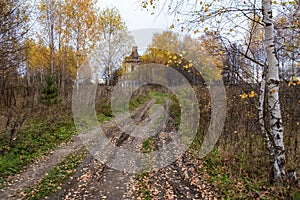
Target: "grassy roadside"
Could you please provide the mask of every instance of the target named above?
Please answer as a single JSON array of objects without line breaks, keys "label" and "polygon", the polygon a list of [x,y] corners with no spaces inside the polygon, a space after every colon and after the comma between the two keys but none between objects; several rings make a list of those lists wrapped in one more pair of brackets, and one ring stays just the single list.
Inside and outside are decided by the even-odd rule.
[{"label": "grassy roadside", "polygon": [[[49,121],[42,119],[37,119],[26,122],[28,123],[18,133],[16,140],[15,139],[11,145],[9,142],[9,138],[5,137],[5,134],[0,134],[1,139],[0,142],[0,189],[6,186],[7,183],[11,178],[14,175],[21,172],[24,167],[30,164],[35,160],[41,157],[57,147],[63,143],[71,142],[73,136],[77,134],[76,128],[73,121],[71,116],[67,116],[63,118],[61,116],[60,119],[61,120]],[[107,112],[97,114],[98,122],[102,122],[110,120],[113,117]]]},{"label": "grassy roadside", "polygon": [[40,183],[30,188],[26,189],[24,199],[36,200],[37,199],[44,199],[44,198],[61,189],[61,187],[64,183],[67,180],[73,175],[77,167],[81,164],[82,160],[86,157],[87,153],[88,152],[84,149],[79,150],[79,151],[69,155],[60,163],[55,167],[49,171],[47,175],[40,181]]},{"label": "grassy roadside", "polygon": [[147,96],[141,96],[133,98],[132,97],[129,103],[129,110],[132,111],[139,106],[151,100],[151,98],[148,94]]},{"label": "grassy roadside", "polygon": [[72,138],[72,136],[76,134],[76,130],[74,125],[72,121],[68,120],[59,122],[47,123],[40,120],[33,120],[21,131],[18,134],[16,140],[12,144],[8,144],[7,140],[3,139],[0,144],[1,148],[0,161],[0,185],[3,187],[9,178],[13,175],[20,172],[25,166],[30,164],[36,159],[40,157],[64,142],[69,142]]}]

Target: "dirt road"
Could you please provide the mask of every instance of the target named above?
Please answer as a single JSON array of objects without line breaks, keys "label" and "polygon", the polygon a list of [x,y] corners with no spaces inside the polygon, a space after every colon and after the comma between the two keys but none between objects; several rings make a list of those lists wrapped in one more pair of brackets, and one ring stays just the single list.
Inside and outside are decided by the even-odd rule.
[{"label": "dirt road", "polygon": [[[186,153],[171,164],[161,169],[157,169],[150,173],[145,171],[138,174],[134,174],[126,173],[116,169],[111,168],[103,164],[91,155],[87,156],[76,170],[74,175],[63,185],[61,190],[46,199],[53,199],[51,200],[64,199],[107,199],[111,200],[126,199],[215,199],[216,195],[207,180],[207,175],[200,170],[202,165],[201,161],[190,154]],[[169,115],[170,109],[170,102],[166,101],[164,107],[164,112],[160,109],[162,106],[155,103],[155,99],[152,100],[134,110],[130,116],[122,116],[102,125],[102,129],[109,140],[118,147],[136,152],[144,152],[143,142],[146,140],[135,136],[144,132],[148,132],[151,130],[131,130],[134,124],[142,125],[140,127],[150,127],[151,123],[160,123],[165,125],[159,126],[154,135],[151,136],[151,150],[155,151],[173,139],[172,136],[176,130]],[[30,166],[22,173],[14,177],[10,185],[2,190],[0,195],[0,199],[22,199],[22,194],[25,189],[39,183],[49,170],[58,164],[68,155],[77,151],[83,147],[79,137],[75,136],[73,141],[67,144],[62,145],[47,156]],[[108,160],[113,160],[116,155],[114,154],[107,155]],[[132,117],[133,121],[127,121],[128,117]],[[136,131],[132,134],[127,134],[131,131]],[[135,167],[135,163],[132,163],[132,167]]]}]

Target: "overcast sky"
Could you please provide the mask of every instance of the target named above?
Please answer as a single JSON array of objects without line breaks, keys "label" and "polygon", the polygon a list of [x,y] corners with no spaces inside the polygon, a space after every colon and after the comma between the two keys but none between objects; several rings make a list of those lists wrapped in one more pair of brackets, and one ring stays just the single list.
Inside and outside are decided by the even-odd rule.
[{"label": "overcast sky", "polygon": [[141,7],[141,1],[137,0],[99,0],[98,3],[101,9],[108,7],[110,8],[115,7],[120,11],[122,17],[126,23],[130,31],[131,30],[142,28],[157,28],[166,29],[170,26],[171,22],[171,20],[169,20],[167,16],[161,15],[157,18],[157,17],[153,15],[152,16],[150,10],[149,12]]},{"label": "overcast sky", "polygon": [[132,33],[135,39],[136,44],[139,48],[139,51],[143,51],[150,43],[152,39],[153,34],[157,32],[161,32],[168,29],[172,23],[172,18],[162,14],[158,16],[154,15],[151,15],[151,12],[141,8],[141,0],[98,0],[100,9],[105,9],[106,7],[111,8],[116,7],[119,11],[123,20],[124,20],[128,28]]}]

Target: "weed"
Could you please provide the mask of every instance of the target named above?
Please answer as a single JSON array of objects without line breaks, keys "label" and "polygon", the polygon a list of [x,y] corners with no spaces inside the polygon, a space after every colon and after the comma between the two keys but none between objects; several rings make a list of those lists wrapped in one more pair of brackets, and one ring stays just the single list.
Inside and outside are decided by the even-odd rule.
[{"label": "weed", "polygon": [[151,138],[146,138],[148,139],[144,140],[143,145],[142,143],[143,153],[148,153],[154,150],[153,141],[153,139]]}]

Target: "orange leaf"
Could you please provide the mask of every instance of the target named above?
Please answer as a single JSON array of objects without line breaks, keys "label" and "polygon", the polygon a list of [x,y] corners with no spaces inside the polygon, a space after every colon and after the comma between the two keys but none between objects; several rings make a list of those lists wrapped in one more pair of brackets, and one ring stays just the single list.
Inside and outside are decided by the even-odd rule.
[{"label": "orange leaf", "polygon": [[271,89],[271,93],[274,93],[278,90],[273,89],[272,91]]}]

